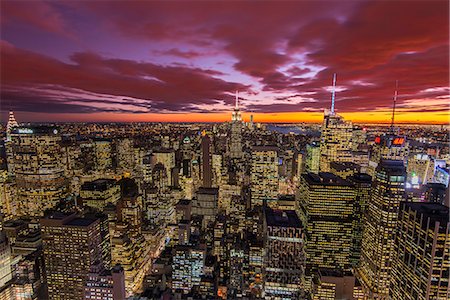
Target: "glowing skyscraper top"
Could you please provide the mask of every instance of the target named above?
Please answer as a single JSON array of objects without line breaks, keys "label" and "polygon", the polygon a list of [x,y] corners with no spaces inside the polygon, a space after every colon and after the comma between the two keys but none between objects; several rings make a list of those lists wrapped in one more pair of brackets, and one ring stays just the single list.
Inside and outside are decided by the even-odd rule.
[{"label": "glowing skyscraper top", "polygon": [[331,115],[334,115],[335,113],[335,108],[334,110],[335,104],[335,96],[336,80],[336,73],[334,73],[333,76],[333,81],[332,96],[331,113]]}]

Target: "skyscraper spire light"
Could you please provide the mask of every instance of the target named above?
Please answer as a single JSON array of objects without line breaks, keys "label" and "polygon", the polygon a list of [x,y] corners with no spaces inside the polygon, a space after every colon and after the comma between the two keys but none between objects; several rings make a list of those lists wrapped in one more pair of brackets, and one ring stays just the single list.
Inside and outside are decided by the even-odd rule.
[{"label": "skyscraper spire light", "polygon": [[236,91],[235,105],[235,109],[237,109],[238,111],[239,107],[238,92],[239,91]]},{"label": "skyscraper spire light", "polygon": [[334,73],[333,76],[333,81],[332,96],[331,113],[333,116],[335,112],[335,110],[334,112],[335,102],[335,96],[336,80],[336,73]]}]

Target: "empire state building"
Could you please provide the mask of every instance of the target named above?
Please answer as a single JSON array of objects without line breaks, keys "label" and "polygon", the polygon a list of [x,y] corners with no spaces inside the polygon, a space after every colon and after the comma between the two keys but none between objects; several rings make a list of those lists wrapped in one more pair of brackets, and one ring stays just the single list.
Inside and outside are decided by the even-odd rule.
[{"label": "empire state building", "polygon": [[232,113],[231,128],[231,133],[229,146],[230,158],[242,158],[242,146],[241,142],[242,136],[242,120],[241,113],[239,107],[238,92],[236,92],[236,96],[235,105],[234,109]]}]

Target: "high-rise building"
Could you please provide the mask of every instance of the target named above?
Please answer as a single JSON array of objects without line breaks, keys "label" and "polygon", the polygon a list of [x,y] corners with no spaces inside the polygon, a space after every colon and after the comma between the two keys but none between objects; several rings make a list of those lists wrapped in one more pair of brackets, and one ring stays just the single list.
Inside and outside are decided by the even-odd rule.
[{"label": "high-rise building", "polygon": [[319,172],[320,162],[320,144],[316,142],[312,142],[306,146],[306,157],[305,170],[308,172],[317,173]]},{"label": "high-rise building", "polygon": [[202,138],[201,144],[202,158],[202,169],[203,187],[210,188],[212,185],[212,172],[211,155],[210,151],[211,143],[210,139],[208,135],[204,135]]},{"label": "high-rise building", "polygon": [[388,297],[391,271],[392,267],[392,259],[394,251],[394,240],[398,217],[400,203],[404,198],[405,191],[406,171],[403,161],[397,160],[382,160],[376,170],[375,177],[373,178],[371,199],[366,211],[362,241],[361,256],[360,263],[356,274],[365,294],[371,298],[377,298],[384,299]]},{"label": "high-rise building", "polygon": [[36,216],[42,216],[45,210],[54,207],[58,202],[66,197],[67,193],[67,181],[64,175],[64,169],[62,159],[62,153],[60,145],[61,137],[57,129],[52,127],[40,126],[34,127],[18,127],[12,131],[11,135],[12,159],[14,166],[14,171],[16,178],[18,203],[19,203],[18,213],[21,215]]},{"label": "high-rise building", "polygon": [[242,152],[242,142],[241,144],[242,136],[242,119],[239,107],[238,93],[236,91],[236,97],[234,110],[232,114],[231,127],[231,131],[229,143],[229,150],[231,158],[241,158],[243,153]]},{"label": "high-rise building", "polygon": [[218,207],[219,189],[217,188],[199,188],[196,194],[196,196],[193,202],[193,208],[192,213],[194,214],[203,216],[203,227],[206,228],[210,222],[214,221],[218,211]]},{"label": "high-rise building", "polygon": [[109,203],[115,205],[120,198],[120,186],[115,179],[98,179],[90,182],[86,182],[81,185],[80,194],[80,201],[83,205],[91,207],[96,208],[100,211]]},{"label": "high-rise building", "polygon": [[361,244],[363,232],[365,213],[370,200],[372,179],[368,174],[362,173],[356,173],[346,179],[352,183],[353,183],[355,190],[355,202],[353,208],[353,240],[351,254],[351,258],[353,267],[357,266],[359,262],[361,254]]},{"label": "high-rise building", "polygon": [[11,258],[11,250],[10,245],[4,232],[0,232],[0,289],[4,287],[6,283],[10,281],[12,279]]},{"label": "high-rise building", "polygon": [[98,139],[94,141],[95,161],[95,170],[100,172],[105,171],[109,171],[112,167],[112,150],[111,141],[107,139]]},{"label": "high-rise building", "polygon": [[335,161],[340,162],[352,161],[352,154],[353,146],[352,142],[353,138],[353,124],[349,121],[345,121],[342,116],[335,113],[335,100],[336,74],[333,75],[333,84],[331,110],[325,110],[321,131],[320,148],[320,172],[330,172],[330,163]]},{"label": "high-rise building", "polygon": [[441,204],[435,203],[421,203],[401,202],[394,244],[391,276],[390,277],[390,299],[403,299],[407,300],[426,299],[450,299],[450,289],[449,285],[450,275],[450,233],[449,208]]},{"label": "high-rise building", "polygon": [[347,162],[352,160],[352,136],[353,126],[351,122],[345,120],[340,116],[334,113],[324,114],[324,117],[321,133],[320,148],[320,171],[325,172],[330,172],[330,163],[335,161],[340,162]]},{"label": "high-rise building", "polygon": [[125,288],[125,282],[124,271],[121,266],[116,266],[109,270],[105,270],[101,272],[93,273],[89,274],[86,282],[85,293],[85,300],[121,300],[126,299]]},{"label": "high-rise building", "polygon": [[74,214],[69,215],[60,213],[55,213],[45,218],[41,219],[41,227],[48,292],[49,299],[60,300],[66,299],[70,300],[79,299],[84,299],[85,295],[85,288],[87,277],[90,272],[94,272],[103,268],[101,245],[102,241],[100,223],[98,219],[79,218]]},{"label": "high-rise building", "polygon": [[307,173],[302,175],[298,198],[300,216],[306,227],[306,247],[308,275],[311,275],[319,269],[324,269],[344,271],[351,271],[351,260],[353,237],[353,213],[355,201],[355,190],[353,184],[350,182],[330,173],[320,172],[319,174]]},{"label": "high-rise building", "polygon": [[305,266],[304,239],[304,228],[295,211],[291,210],[285,211],[266,208],[264,221],[265,243],[266,254],[264,258],[264,288],[266,299],[300,299],[303,295],[304,274]]},{"label": "high-rise building", "polygon": [[278,194],[279,186],[278,165],[279,167],[278,156],[278,149],[275,147],[261,146],[257,146],[252,148],[252,155],[250,179],[251,183],[251,201],[252,207],[259,205],[261,206],[265,200],[271,206],[276,204]]},{"label": "high-rise building", "polygon": [[171,171],[174,166],[175,168],[175,152],[168,150],[161,149],[152,153],[152,166],[154,167],[159,164],[162,164],[164,167],[166,176],[167,176],[169,185],[172,185]]},{"label": "high-rise building", "polygon": [[203,274],[203,269],[205,262],[206,248],[181,245],[177,245],[174,249],[172,267],[172,290],[181,290],[185,293],[187,293],[195,286],[199,286],[201,281],[201,277]]},{"label": "high-rise building", "polygon": [[381,160],[400,160],[404,162],[405,166],[407,161],[409,149],[409,144],[405,137],[392,134],[383,134],[385,135],[376,136],[375,138],[373,147],[370,156],[369,163],[367,171],[368,174],[374,177],[377,167]]}]

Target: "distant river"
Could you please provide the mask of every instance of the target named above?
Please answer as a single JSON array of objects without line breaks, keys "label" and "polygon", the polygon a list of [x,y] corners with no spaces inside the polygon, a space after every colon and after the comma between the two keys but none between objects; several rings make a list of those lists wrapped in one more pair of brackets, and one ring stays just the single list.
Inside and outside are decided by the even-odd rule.
[{"label": "distant river", "polygon": [[297,126],[281,126],[273,124],[269,124],[271,125],[268,125],[268,130],[278,132],[284,134],[288,134],[292,132],[296,134],[310,135],[315,136],[320,136],[320,132],[316,130],[304,129]]}]

